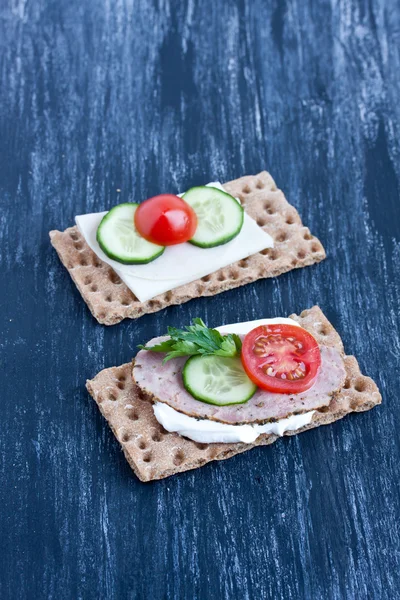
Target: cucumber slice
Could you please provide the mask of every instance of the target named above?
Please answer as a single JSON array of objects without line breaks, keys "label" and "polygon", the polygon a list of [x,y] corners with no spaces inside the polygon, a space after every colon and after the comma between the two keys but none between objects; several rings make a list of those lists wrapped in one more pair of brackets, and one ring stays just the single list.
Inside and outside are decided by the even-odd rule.
[{"label": "cucumber slice", "polygon": [[183,196],[183,199],[191,206],[196,213],[198,220],[198,225],[194,236],[189,242],[203,248],[209,248],[224,244],[228,242],[238,235],[242,229],[244,217],[244,210],[238,201],[227,193],[213,187],[205,186],[200,186],[189,189]]},{"label": "cucumber slice", "polygon": [[137,203],[123,203],[114,207],[103,217],[97,230],[97,240],[104,253],[110,258],[124,264],[146,264],[158,258],[166,248],[150,242],[143,238],[137,231],[134,225],[134,215],[138,205]]},{"label": "cucumber slice", "polygon": [[215,355],[209,356],[201,356],[197,355],[188,359],[183,369],[182,376],[185,389],[196,399],[206,403],[220,406],[245,403],[254,395],[257,387],[249,378],[245,372],[239,357],[224,357]]}]

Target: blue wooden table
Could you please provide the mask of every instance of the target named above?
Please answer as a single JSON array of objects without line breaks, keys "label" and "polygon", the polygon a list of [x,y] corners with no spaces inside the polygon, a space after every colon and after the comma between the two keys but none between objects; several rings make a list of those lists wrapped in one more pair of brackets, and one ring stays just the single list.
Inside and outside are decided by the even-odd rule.
[{"label": "blue wooden table", "polygon": [[[400,232],[399,187],[400,165],[400,12],[397,0],[344,1],[281,0],[158,0],[4,0],[0,7],[0,219],[1,256],[0,595],[4,599],[270,599],[400,599],[400,494],[399,384]],[[371,411],[182,475],[150,484],[141,484],[132,473],[119,446],[83,385],[102,368],[130,361],[137,345],[172,325],[181,325],[199,315],[210,325],[301,311],[317,302],[342,335],[347,352],[357,355],[363,371],[378,381],[384,404]],[[146,198],[161,191],[175,192],[212,180],[226,181],[267,168],[313,232],[323,241],[329,257],[322,264],[209,298],[204,298],[107,329],[95,322],[49,243],[48,230],[70,226],[76,214],[107,209],[116,203]]]}]

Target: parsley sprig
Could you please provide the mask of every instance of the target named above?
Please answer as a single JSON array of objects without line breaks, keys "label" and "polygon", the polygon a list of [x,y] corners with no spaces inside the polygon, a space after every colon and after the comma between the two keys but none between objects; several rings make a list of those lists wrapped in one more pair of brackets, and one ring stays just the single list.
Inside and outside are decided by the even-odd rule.
[{"label": "parsley sprig", "polygon": [[199,317],[192,320],[192,325],[186,326],[184,330],[168,326],[168,331],[169,339],[151,347],[140,345],[140,349],[156,352],[166,353],[163,363],[177,357],[199,355],[215,355],[227,357],[233,357],[240,354],[242,344],[240,338],[237,334],[231,334],[223,335],[215,329],[209,329]]}]

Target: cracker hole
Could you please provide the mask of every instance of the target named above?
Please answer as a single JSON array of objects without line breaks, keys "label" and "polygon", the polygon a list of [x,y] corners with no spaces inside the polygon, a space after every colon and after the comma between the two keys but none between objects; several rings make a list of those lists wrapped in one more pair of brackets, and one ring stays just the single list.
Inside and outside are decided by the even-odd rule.
[{"label": "cracker hole", "polygon": [[292,259],[291,264],[291,266],[295,267],[296,265],[297,267],[297,259]]},{"label": "cracker hole", "polygon": [[203,277],[200,279],[204,282],[209,282],[211,279],[211,275],[208,275]]},{"label": "cracker hole", "polygon": [[308,315],[309,310],[308,312],[308,310],[304,310],[300,313],[300,317],[303,318],[307,317]]},{"label": "cracker hole", "polygon": [[80,262],[80,266],[87,266],[88,264],[88,263],[86,259],[82,259]]},{"label": "cracker hole", "polygon": [[256,220],[258,226],[261,227],[265,226],[266,222],[264,219],[260,218],[258,220],[257,218],[257,222]]},{"label": "cracker hole", "polygon": [[152,459],[152,455],[150,451],[147,451],[143,456],[143,461],[147,463],[150,463]]},{"label": "cracker hole", "polygon": [[126,376],[124,375],[120,375],[118,378],[119,381],[121,382],[125,382],[126,380]]},{"label": "cracker hole", "polygon": [[279,254],[277,250],[272,248],[273,249],[269,248],[261,251],[261,254],[268,257],[271,260],[275,260],[278,258]]},{"label": "cracker hole", "polygon": [[110,303],[111,301],[112,303],[112,297],[111,295],[107,295],[105,298],[105,301]]},{"label": "cracker hole", "polygon": [[99,312],[98,319],[98,320],[102,321],[106,318],[106,314],[102,312],[100,314]]},{"label": "cracker hole", "polygon": [[196,294],[200,295],[202,294],[204,290],[204,286],[200,285],[197,285],[196,288]]},{"label": "cracker hole", "polygon": [[145,450],[147,446],[146,442],[142,439],[140,440],[139,440],[138,444],[138,448],[142,450]]},{"label": "cracker hole", "polygon": [[98,260],[94,260],[93,262],[93,266],[96,268],[101,268],[103,267],[103,263]]},{"label": "cracker hole", "polygon": [[196,447],[200,450],[205,450],[208,446],[207,444],[201,443],[195,443]]},{"label": "cracker hole", "polygon": [[271,203],[269,202],[265,202],[264,205],[264,210],[267,210],[271,208]]},{"label": "cracker hole", "polygon": [[91,286],[90,291],[93,292],[97,292],[98,290],[98,286],[94,284],[94,285]]},{"label": "cracker hole", "polygon": [[275,214],[275,210],[272,208],[268,208],[266,212],[267,212],[267,214],[271,215]]},{"label": "cracker hole", "polygon": [[242,188],[242,192],[245,194],[249,194],[251,190],[249,186],[247,185]]},{"label": "cracker hole", "polygon": [[293,224],[294,224],[294,217],[292,215],[288,215],[286,219],[286,223],[290,225]]},{"label": "cracker hole", "polygon": [[258,189],[263,189],[265,187],[263,182],[261,180],[257,180],[256,187]]},{"label": "cracker hole", "polygon": [[69,234],[71,239],[75,241],[76,240],[78,240],[79,236],[76,232],[72,232]]},{"label": "cracker hole", "polygon": [[164,301],[166,302],[170,302],[172,298],[172,292],[168,291],[170,292],[167,292],[164,296]]},{"label": "cracker hole", "polygon": [[321,246],[320,248],[319,244],[315,243],[313,245],[312,243],[311,250],[314,254],[315,253],[321,250]]},{"label": "cracker hole", "polygon": [[121,305],[124,306],[129,306],[131,302],[129,301],[131,300],[125,297],[121,301]]},{"label": "cracker hole", "polygon": [[112,392],[108,395],[108,399],[111,401],[115,401],[117,400],[117,396],[113,393]]},{"label": "cracker hole", "polygon": [[185,457],[183,452],[182,450],[179,450],[175,453],[174,457],[173,462],[175,466],[178,466],[182,464],[184,460]]},{"label": "cracker hole", "polygon": [[140,401],[147,402],[147,400],[145,392],[141,389],[137,388],[137,397]]},{"label": "cracker hole", "polygon": [[220,273],[218,276],[218,281],[222,282],[225,281],[226,278],[224,273]]},{"label": "cracker hole", "polygon": [[343,389],[347,389],[351,388],[351,383],[350,379],[346,379],[346,380],[343,387],[345,388]]},{"label": "cracker hole", "polygon": [[270,260],[275,260],[279,257],[279,253],[276,249],[272,249],[269,256]]},{"label": "cracker hole", "polygon": [[327,336],[328,334],[329,333],[327,328],[323,325],[321,325],[318,329],[318,333],[323,336]]},{"label": "cracker hole", "polygon": [[280,231],[282,232],[279,232],[276,238],[276,241],[279,242],[283,242],[287,240],[288,236],[286,232],[284,231]]},{"label": "cracker hole", "polygon": [[86,276],[83,281],[84,285],[90,285],[92,282],[92,278],[88,276]]},{"label": "cracker hole", "polygon": [[365,392],[367,388],[367,384],[366,381],[360,378],[360,379],[357,380],[354,386],[354,389],[358,392]]},{"label": "cracker hole", "polygon": [[122,442],[126,443],[130,441],[131,437],[129,433],[128,432],[124,432],[121,438],[122,440]]},{"label": "cracker hole", "polygon": [[151,437],[152,441],[157,442],[157,443],[162,441],[163,436],[162,435],[160,432],[154,432]]},{"label": "cracker hole", "polygon": [[149,300],[148,303],[148,307],[151,308],[156,308],[156,309],[161,307],[161,305],[160,301],[156,300]]},{"label": "cracker hole", "polygon": [[229,272],[229,278],[233,280],[237,280],[239,276],[239,274],[238,270],[231,269]]},{"label": "cracker hole", "polygon": [[74,245],[75,249],[80,250],[84,249],[83,248],[83,243],[80,241],[78,241],[74,243]]},{"label": "cracker hole", "polygon": [[299,250],[299,252],[297,254],[297,258],[301,260],[305,258],[306,256],[306,254],[304,250]]},{"label": "cracker hole", "polygon": [[310,240],[314,237],[308,232],[305,232],[305,234],[303,236],[304,239],[306,240]]},{"label": "cracker hole", "polygon": [[327,413],[329,410],[329,406],[323,406],[318,409],[318,412],[323,413]]},{"label": "cracker hole", "polygon": [[136,410],[132,409],[127,412],[127,415],[130,420],[135,421],[139,420],[139,416]]},{"label": "cracker hole", "polygon": [[242,260],[238,263],[240,268],[244,269],[248,268],[248,259],[244,259]]},{"label": "cracker hole", "polygon": [[210,446],[208,450],[208,454],[209,458],[213,459],[214,458],[218,455],[218,449],[215,448],[213,444],[212,446]]},{"label": "cracker hole", "polygon": [[117,385],[117,386],[120,390],[124,390],[125,388],[125,384],[123,382],[119,382]]},{"label": "cracker hole", "polygon": [[115,285],[119,285],[123,282],[115,272],[111,271],[109,275],[109,278],[112,284],[113,283]]}]

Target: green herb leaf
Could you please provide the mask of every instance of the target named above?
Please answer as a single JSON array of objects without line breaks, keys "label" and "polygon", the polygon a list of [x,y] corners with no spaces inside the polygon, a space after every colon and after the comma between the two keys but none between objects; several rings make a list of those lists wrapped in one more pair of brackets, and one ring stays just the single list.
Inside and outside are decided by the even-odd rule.
[{"label": "green herb leaf", "polygon": [[168,334],[171,338],[151,347],[140,345],[139,348],[150,351],[165,353],[164,363],[173,358],[184,356],[203,355],[216,355],[228,357],[232,357],[236,356],[240,353],[242,345],[240,337],[236,334],[231,334],[223,335],[215,329],[209,329],[199,317],[192,320],[192,325],[186,326],[184,330],[168,326]]},{"label": "green herb leaf", "polygon": [[[156,345],[151,348],[153,352],[167,352],[171,350],[173,343],[174,343],[172,339],[171,339],[163,341],[159,344]],[[147,350],[150,349],[143,345],[138,345],[139,350],[140,349]]]}]

